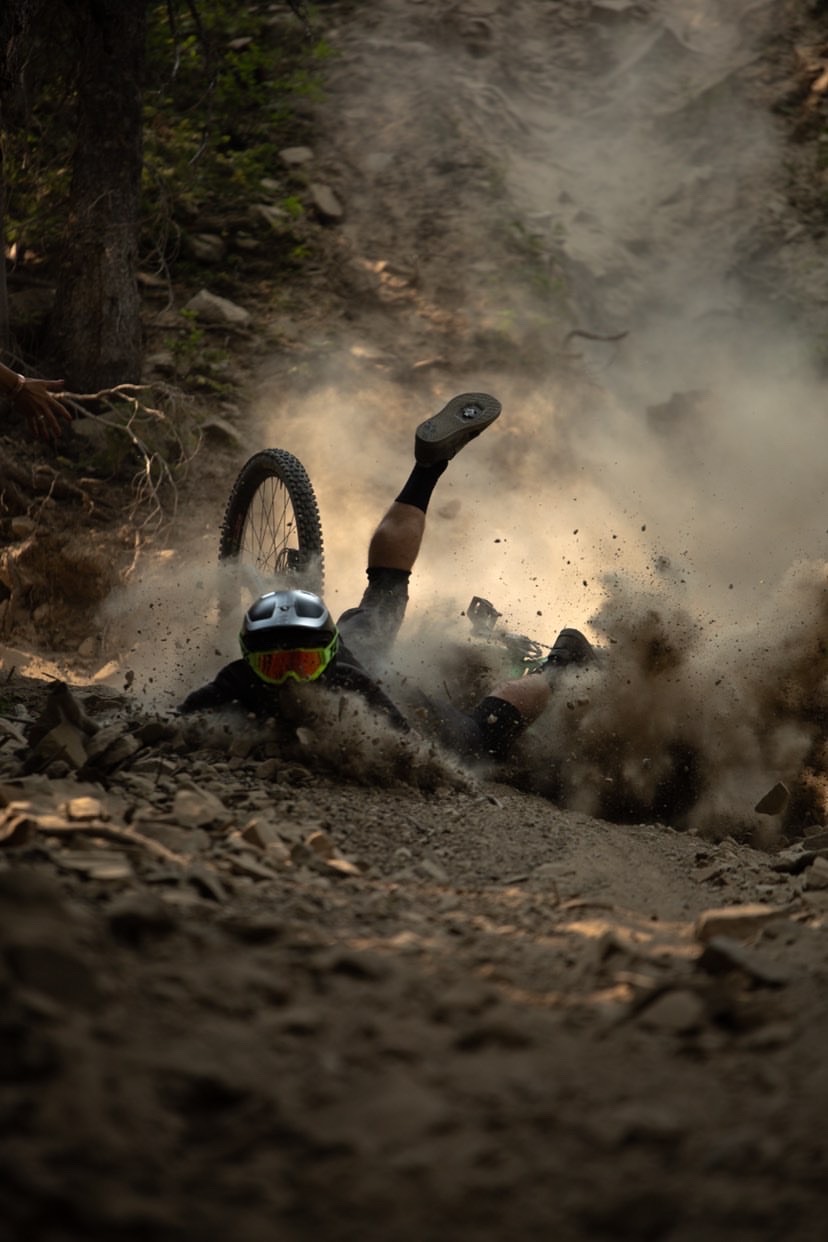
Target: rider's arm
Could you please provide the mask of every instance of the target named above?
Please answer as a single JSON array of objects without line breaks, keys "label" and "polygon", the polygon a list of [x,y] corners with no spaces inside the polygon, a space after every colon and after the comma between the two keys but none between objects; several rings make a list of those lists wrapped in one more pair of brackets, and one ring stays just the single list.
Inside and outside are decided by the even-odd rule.
[{"label": "rider's arm", "polygon": [[[185,713],[216,708],[239,702],[246,706],[245,699],[250,694],[252,677],[245,662],[241,659],[232,662],[221,669],[213,680],[189,693],[177,709],[181,713]],[[259,688],[259,684],[255,683],[253,689]]]},{"label": "rider's arm", "polygon": [[189,693],[177,709],[179,713],[187,713],[219,707],[225,705],[232,700],[228,699],[221,691],[215,682],[211,682]]},{"label": "rider's arm", "polygon": [[355,663],[345,663],[338,659],[333,672],[326,680],[327,685],[355,691],[374,709],[386,717],[393,727],[403,732],[410,732],[410,724],[394,702],[387,696],[374,679]]}]

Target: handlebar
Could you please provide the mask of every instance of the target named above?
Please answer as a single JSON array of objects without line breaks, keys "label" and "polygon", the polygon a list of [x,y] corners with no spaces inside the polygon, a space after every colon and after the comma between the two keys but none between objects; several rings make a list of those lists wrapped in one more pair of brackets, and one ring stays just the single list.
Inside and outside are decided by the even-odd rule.
[{"label": "handlebar", "polygon": [[521,634],[498,627],[497,622],[502,615],[489,600],[474,595],[467,609],[467,614],[472,626],[473,633],[476,637],[492,639],[503,644],[512,658],[527,665],[544,659],[549,648]]}]

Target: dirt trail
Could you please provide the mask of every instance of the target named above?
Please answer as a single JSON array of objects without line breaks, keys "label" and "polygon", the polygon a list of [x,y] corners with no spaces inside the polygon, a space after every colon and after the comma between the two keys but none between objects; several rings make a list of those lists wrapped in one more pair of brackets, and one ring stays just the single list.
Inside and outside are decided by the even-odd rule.
[{"label": "dirt trail", "polygon": [[[577,625],[622,659],[590,688],[594,707],[575,715],[559,700],[536,732],[548,742],[536,788],[566,741],[585,759],[556,795],[585,810],[675,818],[681,808],[660,795],[691,752],[700,799],[692,822],[711,832],[759,830],[752,806],[775,780],[807,785],[785,830],[801,830],[819,813],[810,790],[821,788],[822,652],[828,639],[822,594],[824,531],[819,520],[826,460],[819,353],[826,326],[825,298],[802,273],[825,272],[821,243],[795,205],[790,178],[799,158],[774,107],[790,91],[795,39],[818,65],[818,32],[788,8],[764,3],[485,5],[470,2],[449,6],[387,3],[333,24],[332,117],[318,163],[346,206],[336,241],[343,259],[340,311],[307,340],[306,383],[273,400],[273,373],[265,371],[259,408],[262,441],[288,446],[304,460],[318,489],[329,549],[329,598],[335,609],[356,601],[369,530],[407,471],[412,424],[457,390],[490,389],[504,402],[504,419],[445,476],[415,579],[403,671],[421,673],[433,626],[463,640],[462,612],[474,593],[492,599],[514,628],[548,643],[563,625]],[[608,776],[622,791],[607,801]]]},{"label": "dirt trail", "polygon": [[[820,530],[808,532],[822,470],[818,375],[803,346],[825,327],[824,259],[785,195],[772,103],[785,85],[784,49],[800,5],[679,3],[380,0],[368,6],[319,6],[336,51],[314,171],[340,194],[346,216],[330,233],[337,262],[314,306],[276,321],[283,348],[263,365],[250,436],[298,452],[317,484],[328,541],[331,605],[352,603],[368,531],[406,464],[413,422],[451,392],[488,387],[504,400],[504,418],[453,466],[432,516],[399,668],[429,676],[435,615],[442,638],[460,638],[469,594],[491,594],[521,627],[587,626],[616,658],[583,680],[569,680],[511,771],[467,771],[429,746],[323,704],[301,730],[168,719],[169,696],[231,650],[233,634],[163,638],[182,590],[203,589],[214,549],[126,599],[145,635],[129,654],[133,689],[118,679],[74,690],[96,731],[64,725],[63,754],[32,757],[23,737],[44,710],[45,684],[20,675],[21,655],[5,648],[0,744],[0,879],[4,1158],[0,1166],[0,1213],[14,1242],[365,1239],[631,1238],[639,1242],[814,1242],[824,1236],[827,845],[819,796],[801,806],[795,842],[782,848],[780,817],[756,816],[755,801],[779,779],[793,783],[807,754],[816,788],[824,644]],[[658,822],[652,774],[689,739],[697,749],[709,796],[699,824]],[[614,343],[565,338],[573,328],[627,337]],[[589,814],[614,804],[621,824]],[[819,42],[800,14],[796,33]]]}]

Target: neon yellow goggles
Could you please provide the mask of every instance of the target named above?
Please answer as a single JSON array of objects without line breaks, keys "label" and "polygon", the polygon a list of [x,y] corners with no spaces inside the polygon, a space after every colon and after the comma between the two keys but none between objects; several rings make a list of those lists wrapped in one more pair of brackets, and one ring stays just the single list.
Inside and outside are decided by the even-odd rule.
[{"label": "neon yellow goggles", "polygon": [[300,682],[314,681],[319,678],[331,662],[338,644],[336,636],[327,647],[321,648],[276,650],[263,652],[245,652],[244,657],[246,661],[260,679],[272,685],[280,685],[290,679]]}]

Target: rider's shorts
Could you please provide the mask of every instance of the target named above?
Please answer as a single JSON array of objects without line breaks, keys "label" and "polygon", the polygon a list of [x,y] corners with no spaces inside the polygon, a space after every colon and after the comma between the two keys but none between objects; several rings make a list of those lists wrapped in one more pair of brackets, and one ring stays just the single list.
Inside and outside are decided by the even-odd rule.
[{"label": "rider's shorts", "polygon": [[344,612],[337,623],[342,641],[353,655],[369,670],[381,663],[388,654],[396,638],[404,617],[408,600],[408,583],[411,573],[406,570],[371,567],[367,571],[369,581],[359,605]]}]

